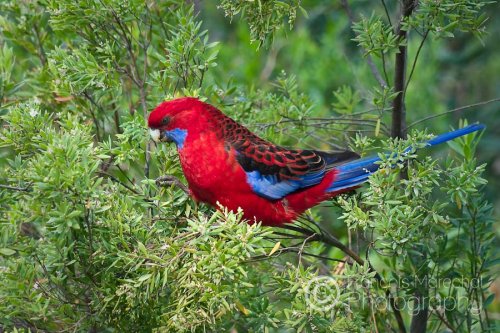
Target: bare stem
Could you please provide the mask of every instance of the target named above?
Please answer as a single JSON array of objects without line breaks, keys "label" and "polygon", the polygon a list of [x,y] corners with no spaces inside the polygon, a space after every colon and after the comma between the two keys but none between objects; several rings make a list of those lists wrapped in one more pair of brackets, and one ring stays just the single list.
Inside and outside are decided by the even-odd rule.
[{"label": "bare stem", "polygon": [[141,195],[141,193],[135,189],[131,187],[114,176],[104,171],[98,171],[97,173],[101,176],[103,176],[108,178],[114,182],[121,185],[122,186],[133,193],[137,195]]},{"label": "bare stem", "polygon": [[28,184],[28,185],[24,187],[20,187],[12,186],[8,185],[0,184],[0,188],[5,189],[16,191],[25,192],[29,192],[31,187],[31,183]]},{"label": "bare stem", "polygon": [[36,23],[33,27],[33,29],[35,33],[35,35],[39,50],[39,57],[43,67],[45,67],[47,63],[47,58],[45,50],[43,46],[43,42],[37,25]]},{"label": "bare stem", "polygon": [[[90,105],[89,109],[95,128],[97,141],[100,141],[101,138],[100,133],[100,129],[99,125],[98,120],[91,106]],[[98,108],[101,112],[105,112],[102,108],[93,98],[87,91],[83,91],[83,96],[93,105]]]},{"label": "bare stem", "polygon": [[407,135],[405,101],[404,103],[406,81],[407,61],[407,45],[406,41],[408,36],[408,31],[402,28],[403,22],[411,15],[418,4],[418,0],[403,0],[401,3],[402,7],[401,16],[399,21],[399,25],[397,29],[397,34],[399,39],[400,45],[395,57],[395,67],[394,90],[397,94],[393,102],[392,123],[391,136],[395,138],[400,138],[405,139]]},{"label": "bare stem", "polygon": [[387,6],[384,0],[381,0],[382,4],[384,8],[385,13],[388,21],[391,26],[392,26],[392,24],[390,14]]},{"label": "bare stem", "polygon": [[413,63],[407,82],[406,81],[405,92],[403,93],[406,93],[406,91],[412,78],[420,53],[427,38],[430,31],[431,30],[427,29],[422,37],[422,39],[419,46],[414,59]]},{"label": "bare stem", "polygon": [[480,106],[483,106],[491,103],[500,102],[500,97],[489,100],[463,106],[456,108],[437,114],[432,115],[421,119],[410,124],[407,128],[410,128],[418,124],[434,118],[439,117],[444,115],[461,111],[469,109]]}]

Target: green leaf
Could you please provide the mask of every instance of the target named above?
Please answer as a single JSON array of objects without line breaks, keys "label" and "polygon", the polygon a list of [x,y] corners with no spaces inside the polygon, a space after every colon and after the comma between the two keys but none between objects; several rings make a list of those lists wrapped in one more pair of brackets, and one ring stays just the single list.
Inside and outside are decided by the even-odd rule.
[{"label": "green leaf", "polygon": [[139,283],[140,282],[143,282],[149,279],[150,277],[151,279],[152,274],[150,273],[146,274],[145,274],[138,278]]},{"label": "green leaf", "polygon": [[16,251],[12,249],[8,248],[0,248],[0,254],[4,255],[5,256],[10,256],[16,253]]}]

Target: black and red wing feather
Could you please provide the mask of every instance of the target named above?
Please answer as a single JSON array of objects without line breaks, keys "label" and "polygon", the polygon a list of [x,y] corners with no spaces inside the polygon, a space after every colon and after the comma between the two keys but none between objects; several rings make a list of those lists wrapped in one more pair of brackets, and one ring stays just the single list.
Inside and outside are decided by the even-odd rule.
[{"label": "black and red wing feather", "polygon": [[299,150],[287,149],[273,144],[260,138],[230,118],[223,116],[219,121],[222,137],[237,153],[237,161],[247,174],[247,180],[257,194],[270,199],[279,199],[303,188],[315,185],[321,182],[326,172],[340,163],[359,158],[357,154],[350,151],[345,151],[337,153],[331,153],[313,150]]}]

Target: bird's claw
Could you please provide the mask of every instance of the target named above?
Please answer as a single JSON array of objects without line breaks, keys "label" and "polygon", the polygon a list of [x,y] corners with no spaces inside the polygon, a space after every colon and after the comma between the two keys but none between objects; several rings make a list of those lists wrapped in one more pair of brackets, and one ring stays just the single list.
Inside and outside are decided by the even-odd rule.
[{"label": "bird's claw", "polygon": [[158,177],[155,181],[157,185],[157,186],[166,187],[173,185],[178,188],[185,192],[188,196],[189,194],[189,189],[176,177],[172,175],[165,175]]}]

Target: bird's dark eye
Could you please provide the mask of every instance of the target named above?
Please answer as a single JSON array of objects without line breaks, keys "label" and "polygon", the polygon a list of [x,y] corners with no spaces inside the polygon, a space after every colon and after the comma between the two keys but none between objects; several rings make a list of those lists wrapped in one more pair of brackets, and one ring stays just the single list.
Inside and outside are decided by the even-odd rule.
[{"label": "bird's dark eye", "polygon": [[170,117],[167,116],[163,118],[161,122],[161,125],[167,125],[170,121]]}]

